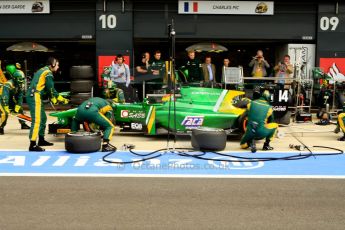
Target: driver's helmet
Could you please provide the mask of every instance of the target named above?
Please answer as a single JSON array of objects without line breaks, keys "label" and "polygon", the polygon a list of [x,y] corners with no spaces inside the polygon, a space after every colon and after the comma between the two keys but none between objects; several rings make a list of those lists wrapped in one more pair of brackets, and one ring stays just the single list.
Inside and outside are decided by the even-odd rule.
[{"label": "driver's helmet", "polygon": [[16,69],[15,65],[11,64],[12,65],[7,65],[6,68],[6,72],[12,75],[15,73]]},{"label": "driver's helmet", "polygon": [[271,101],[271,94],[268,90],[264,90],[261,95],[261,97],[265,100],[269,102]]}]

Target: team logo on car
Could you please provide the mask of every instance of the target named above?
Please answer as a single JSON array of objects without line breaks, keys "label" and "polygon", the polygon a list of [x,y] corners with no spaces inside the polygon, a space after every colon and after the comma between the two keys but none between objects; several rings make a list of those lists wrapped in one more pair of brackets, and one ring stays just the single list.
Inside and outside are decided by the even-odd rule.
[{"label": "team logo on car", "polygon": [[205,116],[186,116],[182,122],[181,125],[184,126],[189,129],[193,129],[203,125],[204,117]]},{"label": "team logo on car", "polygon": [[128,110],[121,110],[121,115],[120,113],[121,118],[128,118],[129,114]]}]

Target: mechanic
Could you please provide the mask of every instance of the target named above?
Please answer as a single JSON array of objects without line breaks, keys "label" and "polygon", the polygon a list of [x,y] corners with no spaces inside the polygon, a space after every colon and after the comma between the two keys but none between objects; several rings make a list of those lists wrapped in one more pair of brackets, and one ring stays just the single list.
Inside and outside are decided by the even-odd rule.
[{"label": "mechanic", "polygon": [[274,135],[278,127],[278,123],[271,123],[273,120],[273,111],[272,107],[269,103],[271,96],[268,90],[264,90],[260,98],[252,101],[247,105],[248,122],[246,131],[241,140],[240,144],[243,149],[250,147],[252,152],[256,152],[255,140],[259,140],[265,138],[267,138],[263,146],[263,150],[271,150],[274,148],[270,146],[270,142]]},{"label": "mechanic", "polygon": [[[22,109],[23,95],[23,90],[24,76],[18,71],[16,69],[13,64],[6,67],[6,71],[10,74],[12,79],[9,80],[3,84],[0,84],[0,111],[1,115],[0,128],[0,135],[4,135],[4,128],[7,122],[8,116],[10,113],[12,111],[16,113],[24,114]],[[30,128],[24,121],[20,120],[19,121],[21,125],[21,129],[28,129]]]},{"label": "mechanic", "polygon": [[[338,137],[338,141],[345,141],[345,106],[343,106],[343,109],[342,114],[341,112],[338,116],[338,122],[337,127],[339,127],[343,133],[343,137],[339,138]],[[338,132],[336,131],[335,131],[336,133]]]},{"label": "mechanic", "polygon": [[188,51],[188,59],[180,68],[180,69],[184,74],[187,81],[187,82],[192,83],[202,83],[204,79],[202,70],[202,66],[199,60],[195,58],[195,51]]},{"label": "mechanic", "polygon": [[106,99],[112,99],[114,102],[119,103],[125,103],[125,97],[122,89],[117,88],[115,83],[113,81],[109,80],[110,81],[107,81],[106,85],[102,92],[103,97]]},{"label": "mechanic", "polygon": [[0,83],[4,83],[8,80],[7,79],[3,71],[2,72],[1,63],[1,59],[0,62]]},{"label": "mechanic", "polygon": [[[24,72],[22,70],[20,62],[15,64],[16,70],[17,71],[13,74],[20,78],[17,79],[22,79],[21,86],[21,88],[24,96],[25,87],[26,83],[25,78],[26,80]],[[30,125],[29,127],[25,122],[25,121],[18,119],[20,124],[21,124],[21,129],[30,129]],[[24,112],[22,108],[22,105],[20,105],[21,107],[19,111],[19,114],[23,114],[24,116]],[[13,102],[12,104],[14,105]],[[16,112],[15,109],[14,111]],[[11,105],[10,106],[11,108]]]},{"label": "mechanic", "polygon": [[151,80],[148,82],[152,82],[155,84],[148,85],[147,90],[150,93],[155,93],[156,90],[161,90],[163,85],[163,79],[165,75],[165,60],[164,62],[161,58],[161,52],[158,50],[154,52],[154,57],[153,59],[149,61],[148,73],[149,73],[158,77],[159,75],[159,78]]},{"label": "mechanic", "polygon": [[[47,117],[45,112],[43,100],[46,94],[49,96],[52,103],[55,104],[59,103],[67,104],[68,100],[61,96],[54,88],[53,73],[57,71],[59,67],[59,61],[53,57],[49,57],[47,61],[46,66],[38,70],[34,75],[26,94],[26,100],[29,107],[32,120],[29,137],[30,141],[29,151],[44,151],[46,150],[40,146],[51,146],[54,144],[49,142],[44,139]],[[36,144],[37,137],[38,139],[39,137],[38,144]]]},{"label": "mechanic", "polygon": [[113,116],[113,111],[112,104],[106,100],[98,97],[94,97],[89,99],[85,101],[78,107],[77,112],[75,116],[72,121],[71,130],[75,132],[79,130],[79,124],[85,122],[89,123],[93,123],[100,126],[103,131],[104,129],[103,138],[102,152],[110,151],[114,151],[117,149],[109,143],[112,137],[115,127],[111,120],[113,120],[114,114]]}]

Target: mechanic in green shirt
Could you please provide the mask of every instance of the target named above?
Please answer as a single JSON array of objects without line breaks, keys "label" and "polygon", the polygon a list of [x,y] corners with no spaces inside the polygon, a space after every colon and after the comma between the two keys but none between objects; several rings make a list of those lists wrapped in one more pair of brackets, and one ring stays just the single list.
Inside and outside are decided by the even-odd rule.
[{"label": "mechanic in green shirt", "polygon": [[273,148],[269,144],[275,134],[278,127],[278,123],[273,123],[273,111],[272,107],[269,103],[271,95],[267,89],[262,94],[260,98],[252,101],[247,105],[247,111],[248,119],[246,131],[241,140],[240,144],[243,149],[250,147],[252,152],[256,152],[255,140],[258,140],[266,138],[266,140],[263,146],[263,150],[272,150]]},{"label": "mechanic in green shirt", "polygon": [[[57,71],[59,67],[59,61],[53,57],[49,57],[47,61],[47,65],[38,70],[34,75],[31,81],[26,94],[26,100],[29,107],[31,116],[32,122],[29,135],[30,141],[29,151],[45,151],[45,149],[39,146],[51,146],[54,144],[49,142],[44,139],[47,117],[45,112],[43,100],[45,96],[48,96],[53,104],[61,103],[66,104],[68,103],[68,100],[61,96],[54,88],[53,73]],[[38,144],[35,143],[39,137]]]},{"label": "mechanic in green shirt", "polygon": [[155,82],[155,84],[153,85],[149,85],[148,89],[149,93],[151,91],[158,90],[162,89],[163,80],[165,73],[165,61],[161,60],[161,52],[158,50],[154,52],[154,57],[153,59],[149,61],[148,73],[154,75],[158,77],[157,79],[151,80],[149,81],[151,82]]},{"label": "mechanic in green shirt", "polygon": [[104,129],[103,138],[102,152],[110,151],[114,151],[117,149],[109,143],[112,138],[113,133],[115,129],[115,127],[112,121],[114,118],[112,104],[106,100],[98,97],[94,97],[89,99],[85,101],[78,107],[77,112],[75,116],[72,121],[71,130],[75,132],[79,130],[80,123],[87,122],[88,124],[93,123],[100,126],[103,131]]},{"label": "mechanic in green shirt", "polygon": [[184,75],[185,78],[188,83],[202,83],[204,79],[202,71],[202,66],[199,60],[195,58],[195,52],[193,51],[188,51],[188,59],[185,63],[185,64],[180,67],[180,69]]},{"label": "mechanic in green shirt", "polygon": [[[340,132],[340,129],[343,133],[343,137],[339,138],[338,137],[338,141],[345,141],[345,106],[344,104],[342,113],[338,114],[338,116],[337,120],[338,120],[337,124],[337,128]],[[337,133],[338,133],[338,131],[334,131]]]},{"label": "mechanic in green shirt", "polygon": [[[7,65],[6,68],[7,73],[11,76],[11,79],[4,83],[5,84],[0,84],[0,111],[1,115],[0,126],[0,135],[4,135],[4,128],[7,122],[8,116],[11,111],[23,114],[22,104],[23,102],[23,90],[24,76],[18,71],[14,65]],[[30,127],[26,125],[24,121],[19,120],[21,125],[21,129],[29,129]]]}]

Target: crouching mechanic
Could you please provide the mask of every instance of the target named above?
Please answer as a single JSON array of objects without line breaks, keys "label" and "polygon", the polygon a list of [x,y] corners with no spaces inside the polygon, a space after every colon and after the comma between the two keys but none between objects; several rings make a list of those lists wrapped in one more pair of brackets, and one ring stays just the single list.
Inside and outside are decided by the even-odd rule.
[{"label": "crouching mechanic", "polygon": [[[45,112],[43,100],[46,95],[48,96],[53,104],[61,103],[66,104],[68,103],[68,100],[63,97],[56,91],[54,87],[53,76],[53,72],[57,71],[59,67],[59,63],[57,59],[50,57],[47,61],[47,65],[38,70],[34,75],[26,94],[27,103],[29,107],[32,120],[29,137],[30,141],[29,151],[44,151],[46,150],[40,146],[51,146],[54,144],[49,142],[44,139],[47,117]],[[39,137],[38,144],[35,143]]]},{"label": "crouching mechanic", "polygon": [[100,126],[103,131],[104,129],[103,138],[102,152],[110,151],[114,151],[117,149],[108,142],[112,139],[112,137],[115,127],[111,120],[113,120],[113,110],[110,102],[104,99],[98,97],[94,97],[89,99],[85,101],[78,107],[77,112],[75,116],[72,121],[71,131],[78,131],[80,123],[86,122],[89,123],[93,123]]},{"label": "crouching mechanic", "polygon": [[270,146],[270,142],[274,135],[278,127],[278,123],[269,123],[273,121],[273,111],[272,107],[269,103],[271,95],[270,95],[269,91],[265,90],[262,94],[260,98],[252,101],[247,105],[247,110],[248,118],[247,127],[246,131],[241,140],[240,144],[243,149],[250,147],[252,152],[256,152],[255,140],[258,140],[266,138],[266,140],[263,146],[263,150],[271,150],[274,148]]},{"label": "crouching mechanic", "polygon": [[[339,127],[340,128],[339,132],[341,130],[343,133],[343,137],[339,138],[338,137],[338,141],[345,141],[345,106],[343,106],[343,112],[338,115],[338,119],[337,128]],[[334,131],[337,133],[338,133],[338,131]]]},{"label": "crouching mechanic", "polygon": [[[24,114],[22,109],[23,97],[23,92],[24,76],[18,71],[16,69],[13,65],[8,65],[6,68],[7,72],[11,75],[11,79],[7,81],[3,84],[0,84],[0,112],[1,116],[0,127],[0,135],[4,135],[4,128],[7,122],[8,116],[10,113],[10,111],[17,113]],[[21,125],[21,129],[29,129],[30,127],[26,125],[24,121],[20,120],[19,121]]]}]

